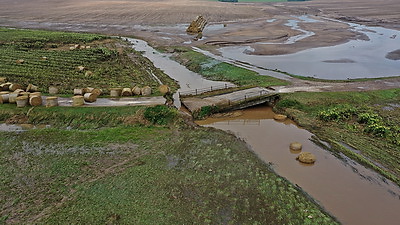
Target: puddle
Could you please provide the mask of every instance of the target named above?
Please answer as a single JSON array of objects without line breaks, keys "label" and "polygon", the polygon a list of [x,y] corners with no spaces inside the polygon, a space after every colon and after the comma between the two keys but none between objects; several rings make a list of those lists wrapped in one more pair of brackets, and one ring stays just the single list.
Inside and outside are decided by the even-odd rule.
[{"label": "puddle", "polygon": [[37,125],[37,126],[30,124],[8,124],[2,123],[4,124],[0,124],[0,132],[22,132],[33,129],[41,129],[48,128],[51,126],[49,125]]},{"label": "puddle", "polygon": [[[400,31],[379,27],[370,27],[353,23],[345,23],[350,26],[350,30],[362,33],[368,36],[369,40],[351,40],[346,43],[334,46],[309,49],[292,54],[271,56],[253,55],[245,54],[253,51],[249,46],[238,46],[224,47],[219,49],[223,57],[230,60],[243,62],[266,69],[276,69],[297,75],[306,76],[324,79],[338,79],[342,80],[360,78],[374,78],[381,77],[400,76],[400,63],[395,60],[386,59],[387,54],[397,49],[400,44],[400,38],[393,38],[400,35]],[[291,44],[308,37],[312,36],[312,32],[300,29],[297,22],[316,22],[306,16],[296,17],[300,20],[289,20],[286,25],[303,32],[303,34],[292,37],[286,44]],[[256,43],[259,44],[273,44],[271,43]],[[343,22],[335,20],[337,22]]]},{"label": "puddle", "polygon": [[[273,118],[274,114],[269,107],[260,106],[240,111],[242,115],[232,118],[211,118],[204,121],[197,121],[198,125],[213,127],[232,132],[249,144],[257,155],[264,161],[271,164],[276,172],[293,183],[298,185],[315,199],[327,210],[344,224],[397,224],[400,219],[400,188],[376,173],[348,158],[343,156],[344,160],[338,159],[328,151],[317,146],[310,140],[313,135],[306,130],[300,128],[292,121],[276,122]],[[289,150],[290,142],[299,142],[303,144],[303,151],[312,152],[318,160],[312,165],[305,165],[295,160],[297,155]]]}]

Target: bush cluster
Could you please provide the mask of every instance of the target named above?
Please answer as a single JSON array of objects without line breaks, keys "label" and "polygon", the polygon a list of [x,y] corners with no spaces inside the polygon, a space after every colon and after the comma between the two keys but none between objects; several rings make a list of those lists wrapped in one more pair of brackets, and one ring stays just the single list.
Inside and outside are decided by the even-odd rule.
[{"label": "bush cluster", "polygon": [[177,116],[176,110],[174,110],[164,105],[158,105],[156,106],[147,108],[144,113],[144,117],[153,124],[160,125],[166,125],[172,122]]}]

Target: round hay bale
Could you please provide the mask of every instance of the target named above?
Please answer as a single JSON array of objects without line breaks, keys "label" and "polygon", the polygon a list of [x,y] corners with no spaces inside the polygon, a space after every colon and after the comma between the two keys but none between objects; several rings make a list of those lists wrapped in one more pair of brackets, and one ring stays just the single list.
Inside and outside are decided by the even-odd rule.
[{"label": "round hay bale", "polygon": [[4,83],[8,80],[7,79],[6,77],[0,77],[0,83]]},{"label": "round hay bale", "polygon": [[12,84],[9,86],[9,90],[13,92],[14,91],[18,89],[23,89],[22,85],[15,83],[16,84]]},{"label": "round hay bale", "polygon": [[75,88],[73,91],[74,95],[82,95],[82,97],[85,93],[85,89],[79,88]]},{"label": "round hay bale", "polygon": [[160,87],[159,85],[159,89],[160,93],[165,94],[169,93],[170,91],[170,90],[169,86],[165,85],[161,85]]},{"label": "round hay bale", "polygon": [[141,95],[146,96],[151,95],[152,91],[150,87],[148,86],[146,86],[142,88],[141,91]]},{"label": "round hay bale", "polygon": [[0,104],[3,104],[3,99],[0,95]]},{"label": "round hay bale", "polygon": [[91,87],[86,87],[88,88],[84,88],[84,92],[86,93],[90,93],[95,89]]},{"label": "round hay bale", "polygon": [[102,90],[97,88],[94,88],[91,92],[91,93],[96,95],[99,96],[102,94]]},{"label": "round hay bale", "polygon": [[75,50],[75,48],[76,47],[72,46],[68,48],[71,50]]},{"label": "round hay bale", "polygon": [[303,152],[299,154],[296,159],[301,162],[304,163],[309,164],[313,164],[316,160],[316,156],[309,152]]},{"label": "round hay bale", "polygon": [[132,96],[132,92],[130,88],[123,88],[121,94],[121,96]]},{"label": "round hay bale", "polygon": [[43,60],[44,60],[44,61],[48,59],[48,58],[44,56],[40,58]]},{"label": "round hay bale", "polygon": [[54,86],[50,86],[49,89],[49,94],[56,95],[54,94],[58,94],[59,90],[58,88]]},{"label": "round hay bale", "polygon": [[32,92],[34,93],[31,93],[30,92],[29,97],[36,96],[41,96],[41,92]]},{"label": "round hay bale", "polygon": [[84,105],[84,96],[76,95],[78,96],[73,96],[72,99],[72,106],[80,106]]},{"label": "round hay bale", "polygon": [[17,89],[13,92],[15,93],[19,93],[26,92],[22,89]]},{"label": "round hay bale", "polygon": [[29,84],[26,89],[26,92],[38,92],[39,89],[38,86],[32,85],[34,84]]},{"label": "round hay bale", "polygon": [[16,99],[19,95],[19,93],[13,93],[15,92],[9,94],[9,98],[8,102],[11,103],[16,103]]},{"label": "round hay bale", "polygon": [[121,95],[122,89],[123,88],[111,88],[110,91],[110,96],[113,97],[119,97]]},{"label": "round hay bale", "polygon": [[74,47],[75,49],[79,49],[80,48],[80,44],[75,44]]},{"label": "round hay bale", "polygon": [[85,77],[91,77],[93,74],[93,72],[91,71],[86,71],[85,73]]},{"label": "round hay bale", "polygon": [[15,63],[20,64],[22,64],[26,61],[22,59],[19,59],[15,61],[17,62]]},{"label": "round hay bale", "polygon": [[287,116],[285,115],[280,114],[276,114],[275,116],[274,114],[274,120],[281,121],[283,121],[287,119]]},{"label": "round hay bale", "polygon": [[84,96],[84,100],[87,102],[91,103],[96,101],[97,99],[97,95],[90,93],[85,93]]},{"label": "round hay bale", "polygon": [[53,107],[58,106],[58,97],[47,97],[46,100],[46,107]]},{"label": "round hay bale", "polygon": [[9,91],[9,86],[13,83],[6,82],[8,83],[1,84],[0,87],[1,87],[1,91]]},{"label": "round hay bale", "polygon": [[291,151],[295,152],[293,153],[300,152],[302,149],[302,144],[298,142],[292,142],[289,147]]},{"label": "round hay bale", "polygon": [[19,92],[19,96],[25,96],[29,97],[30,93],[28,92],[26,92],[22,91],[24,92]]},{"label": "round hay bale", "polygon": [[27,106],[29,97],[27,96],[20,96],[16,98],[16,101],[17,107],[21,108]]},{"label": "round hay bale", "polygon": [[132,87],[132,93],[135,95],[140,95],[141,93],[141,88],[137,86],[136,85],[133,89]]},{"label": "round hay bale", "polygon": [[90,49],[92,47],[90,46],[86,46],[86,49]]},{"label": "round hay bale", "polygon": [[[3,103],[8,103],[9,101],[9,93],[0,92],[0,98],[1,98]],[[1,94],[2,93],[4,94]]]},{"label": "round hay bale", "polygon": [[79,71],[84,71],[86,68],[83,66],[78,66],[75,68]]},{"label": "round hay bale", "polygon": [[42,97],[37,95],[32,95],[34,96],[30,96],[29,99],[29,104],[32,106],[38,106],[42,105]]}]

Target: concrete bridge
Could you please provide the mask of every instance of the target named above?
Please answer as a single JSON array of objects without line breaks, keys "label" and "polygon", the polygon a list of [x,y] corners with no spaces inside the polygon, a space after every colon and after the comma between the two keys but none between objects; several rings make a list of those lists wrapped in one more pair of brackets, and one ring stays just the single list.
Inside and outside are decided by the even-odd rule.
[{"label": "concrete bridge", "polygon": [[215,95],[207,97],[203,97],[194,95],[188,97],[182,96],[181,99],[182,104],[192,113],[198,112],[202,107],[211,106],[215,106],[219,112],[223,111],[239,109],[254,106],[259,104],[268,103],[273,103],[280,97],[276,91],[270,89],[258,87],[252,88],[234,91],[227,93]]}]

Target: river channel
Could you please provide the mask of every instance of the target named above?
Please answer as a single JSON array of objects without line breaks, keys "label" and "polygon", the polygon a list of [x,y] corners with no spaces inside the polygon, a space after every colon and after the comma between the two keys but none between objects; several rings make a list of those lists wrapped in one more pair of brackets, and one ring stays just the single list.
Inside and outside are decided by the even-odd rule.
[{"label": "river channel", "polygon": [[[343,159],[338,159],[328,151],[314,144],[310,139],[313,134],[299,127],[292,121],[278,122],[273,119],[274,114],[269,106],[260,106],[240,111],[243,115],[233,118],[212,118],[196,122],[200,125],[232,132],[251,146],[252,150],[265,162],[272,164],[273,169],[279,174],[300,187],[320,203],[323,207],[344,224],[363,225],[374,225],[378,224],[395,225],[400,221],[400,188],[376,173],[342,155]],[[303,144],[303,151],[312,152],[318,160],[313,165],[303,164],[295,160],[298,153],[292,153],[289,149],[289,144],[296,141]]]}]

